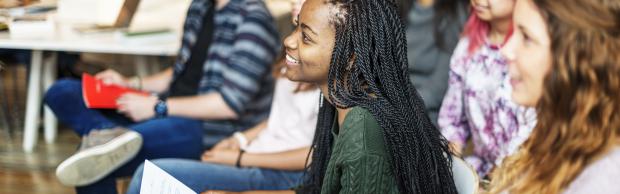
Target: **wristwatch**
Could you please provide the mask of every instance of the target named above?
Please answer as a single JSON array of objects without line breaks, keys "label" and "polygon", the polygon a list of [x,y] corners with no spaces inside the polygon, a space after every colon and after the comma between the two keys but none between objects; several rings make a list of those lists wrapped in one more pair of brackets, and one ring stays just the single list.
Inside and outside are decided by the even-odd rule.
[{"label": "wristwatch", "polygon": [[160,97],[157,102],[154,108],[156,118],[162,118],[167,116],[168,114],[168,109],[166,101],[166,99]]}]

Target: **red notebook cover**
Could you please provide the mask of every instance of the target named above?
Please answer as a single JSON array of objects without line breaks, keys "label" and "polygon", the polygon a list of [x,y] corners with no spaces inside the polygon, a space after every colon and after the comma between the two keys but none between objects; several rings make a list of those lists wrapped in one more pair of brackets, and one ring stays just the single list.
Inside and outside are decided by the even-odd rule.
[{"label": "red notebook cover", "polygon": [[105,85],[102,81],[97,79],[91,75],[84,73],[82,76],[82,82],[83,98],[85,103],[88,108],[111,109],[117,109],[116,101],[119,97],[127,93],[135,93],[143,95],[148,95],[148,93],[116,85]]}]

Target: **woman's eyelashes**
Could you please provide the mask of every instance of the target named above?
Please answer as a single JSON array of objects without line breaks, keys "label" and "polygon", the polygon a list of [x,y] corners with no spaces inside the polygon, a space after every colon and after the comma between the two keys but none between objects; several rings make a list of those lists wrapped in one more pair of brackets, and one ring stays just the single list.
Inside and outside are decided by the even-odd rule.
[{"label": "woman's eyelashes", "polygon": [[299,16],[297,17],[293,20],[293,25],[295,26],[296,30],[301,30],[302,42],[305,44],[307,44],[311,42],[312,41],[307,35],[304,31],[303,33],[303,29],[301,29],[302,27],[299,22]]},{"label": "woman's eyelashes", "polygon": [[301,33],[302,37],[303,43],[306,44],[310,43],[312,40],[308,37],[306,33],[302,31]]},{"label": "woman's eyelashes", "polygon": [[527,46],[528,45],[532,42],[532,40],[528,34],[523,32],[522,33],[524,44],[525,45]]}]

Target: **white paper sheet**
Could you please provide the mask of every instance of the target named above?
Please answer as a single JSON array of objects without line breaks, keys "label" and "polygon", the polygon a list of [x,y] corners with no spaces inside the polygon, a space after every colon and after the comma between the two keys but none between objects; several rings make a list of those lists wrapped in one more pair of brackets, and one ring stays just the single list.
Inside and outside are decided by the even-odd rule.
[{"label": "white paper sheet", "polygon": [[164,171],[148,160],[145,161],[142,180],[141,185],[140,194],[197,194],[195,192],[169,174]]}]

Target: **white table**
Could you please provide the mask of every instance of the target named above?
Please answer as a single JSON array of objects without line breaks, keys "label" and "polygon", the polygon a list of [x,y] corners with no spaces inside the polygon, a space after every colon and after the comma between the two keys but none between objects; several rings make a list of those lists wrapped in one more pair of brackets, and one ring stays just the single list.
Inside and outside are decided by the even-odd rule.
[{"label": "white table", "polygon": [[[38,118],[42,100],[42,93],[53,84],[55,76],[56,64],[56,51],[91,53],[100,53],[117,54],[136,55],[137,74],[146,74],[149,56],[176,56],[181,40],[167,36],[155,35],[148,40],[141,38],[142,40],[122,38],[115,32],[110,32],[85,35],[77,33],[69,26],[60,26],[51,37],[36,39],[11,39],[8,33],[0,33],[0,48],[11,49],[21,49],[32,50],[31,63],[29,74],[24,131],[23,149],[27,152],[32,152],[37,142],[38,132]],[[51,143],[56,139],[57,122],[51,110],[45,106],[44,117],[45,139],[47,143]],[[52,51],[49,60],[44,60],[43,51]]]}]

